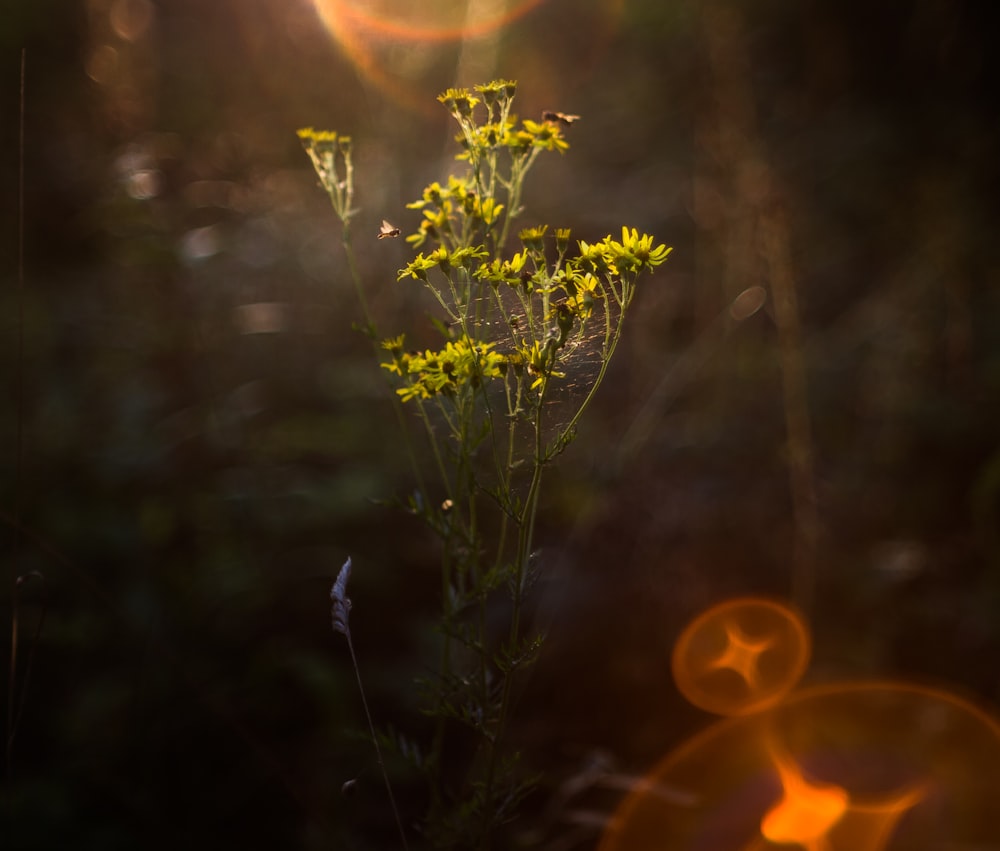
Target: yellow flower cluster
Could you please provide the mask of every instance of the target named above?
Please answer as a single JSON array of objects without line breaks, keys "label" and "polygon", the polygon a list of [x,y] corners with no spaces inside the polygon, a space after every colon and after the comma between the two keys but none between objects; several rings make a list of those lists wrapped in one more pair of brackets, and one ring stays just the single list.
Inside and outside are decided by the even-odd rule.
[{"label": "yellow flower cluster", "polygon": [[405,337],[401,335],[384,342],[382,347],[391,353],[393,359],[381,365],[388,371],[406,379],[406,384],[396,391],[403,401],[415,399],[429,399],[437,395],[454,396],[469,388],[478,388],[484,379],[500,377],[507,371],[508,357],[495,351],[493,344],[461,338],[447,342],[441,350],[407,353],[404,349]]}]

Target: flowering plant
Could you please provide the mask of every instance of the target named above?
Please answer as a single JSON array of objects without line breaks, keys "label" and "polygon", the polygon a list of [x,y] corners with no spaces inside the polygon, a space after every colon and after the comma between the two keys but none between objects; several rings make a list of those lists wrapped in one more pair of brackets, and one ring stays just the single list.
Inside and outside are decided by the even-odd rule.
[{"label": "flowering plant", "polygon": [[[428,446],[429,469],[415,457],[419,486],[406,504],[441,542],[440,654],[434,676],[425,682],[425,710],[436,722],[427,748],[405,747],[430,781],[430,805],[422,831],[434,848],[485,848],[496,842],[496,827],[508,821],[530,786],[507,740],[515,679],[536,658],[544,638],[526,626],[523,605],[541,564],[532,555],[543,473],[574,437],[580,419],[604,379],[642,274],[664,263],[671,249],[632,228],[622,227],[620,240],[609,235],[595,242],[573,241],[569,230],[544,225],[519,229],[514,250],[509,249],[513,223],[521,214],[524,180],[541,153],[569,149],[563,131],[579,117],[546,111],[540,121],[517,121],[511,110],[517,84],[502,79],[470,89],[449,89],[438,98],[456,120],[464,172],[430,184],[408,208],[421,212],[419,227],[405,239],[419,252],[396,276],[427,288],[439,310],[440,347],[408,350],[405,333],[379,342],[381,366],[395,382],[396,402],[413,407]],[[308,128],[298,133],[343,226],[343,240],[371,338],[378,340],[354,261],[350,227],[354,189],[350,138]],[[448,736],[459,726],[472,730],[474,743],[461,777],[447,776],[442,757]],[[507,622],[501,639],[487,629],[487,613],[498,597],[506,597]],[[396,235],[399,229],[385,221],[379,237]]]}]

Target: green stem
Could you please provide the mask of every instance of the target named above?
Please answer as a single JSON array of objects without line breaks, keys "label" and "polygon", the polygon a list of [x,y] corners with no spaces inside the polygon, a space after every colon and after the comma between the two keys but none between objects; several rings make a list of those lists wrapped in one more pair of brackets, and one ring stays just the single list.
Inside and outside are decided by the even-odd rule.
[{"label": "green stem", "polygon": [[[546,378],[540,391],[536,412],[534,434],[534,457],[532,477],[518,521],[519,528],[517,549],[514,566],[512,605],[508,644],[511,653],[515,653],[520,641],[521,629],[521,615],[525,578],[532,547],[544,463],[543,446],[542,411],[547,383]],[[490,742],[485,784],[485,801],[488,808],[492,799],[498,756],[506,728],[511,701],[514,676],[518,666],[505,666],[500,699],[495,727]]]},{"label": "green stem", "polygon": [[344,632],[362,701],[365,714],[376,753],[377,760],[386,788],[390,804],[398,830],[402,846],[405,851],[409,848],[402,822],[387,773],[378,739],[364,690],[359,668],[352,642],[350,630],[345,626]]},{"label": "green stem", "polygon": [[504,218],[504,222],[498,242],[498,249],[502,250],[507,241],[512,220],[518,215],[524,178],[540,151],[540,148],[533,148],[523,161],[516,159],[512,162],[510,180],[508,185],[507,209]]},{"label": "green stem", "polygon": [[[350,233],[349,222],[343,220],[342,242],[350,274],[365,322],[365,334],[370,340],[376,361],[381,363],[382,353],[378,340],[377,330],[368,306],[361,277],[356,260]],[[386,382],[390,390],[390,398],[397,423],[419,492],[426,497],[427,493],[423,475],[417,462],[417,457],[412,444],[401,401],[396,393],[391,380],[385,375]],[[380,373],[385,371],[380,368]]]},{"label": "green stem", "polygon": [[[598,373],[586,396],[566,426],[562,429],[560,437],[564,438],[572,433],[583,414],[596,394],[603,381],[611,361],[621,337],[624,315],[628,308],[634,291],[630,285],[623,282],[623,292],[620,299],[616,298],[620,305],[620,311],[617,322],[612,324],[610,311],[605,297],[605,343]],[[553,445],[557,447],[562,444],[563,440],[559,440]]]}]

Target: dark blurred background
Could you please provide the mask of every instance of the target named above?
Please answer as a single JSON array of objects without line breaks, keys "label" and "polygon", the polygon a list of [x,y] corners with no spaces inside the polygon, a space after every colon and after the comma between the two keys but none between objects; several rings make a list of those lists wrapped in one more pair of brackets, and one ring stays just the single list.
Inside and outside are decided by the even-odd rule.
[{"label": "dark blurred background", "polygon": [[[433,98],[447,86],[516,78],[520,116],[552,109],[579,114],[567,155],[542,158],[529,182],[524,225],[546,222],[593,241],[630,224],[675,247],[669,262],[643,281],[618,358],[578,438],[548,478],[538,538],[544,575],[532,612],[550,640],[519,701],[514,733],[543,784],[514,832],[531,848],[592,848],[617,794],[565,799],[594,764],[639,773],[711,719],[686,705],[669,680],[669,649],[686,621],[709,605],[741,593],[795,600],[815,632],[810,682],[893,677],[942,686],[991,708],[1000,703],[1000,295],[997,285],[997,65],[987,4],[927,0],[762,2],[601,0],[325,3],[326,24],[309,0],[2,0],[0,22],[0,219],[2,630],[18,625],[17,671],[7,687],[2,848],[397,848],[344,642],[329,629],[329,582],[351,554],[354,640],[377,720],[408,735],[420,733],[413,679],[427,669],[438,584],[434,541],[411,519],[379,503],[413,488],[385,386],[363,336],[334,217],[294,133],[305,124],[352,134],[357,154],[358,254],[379,328],[388,334],[423,326],[426,302],[394,276],[410,255],[403,241],[373,239],[383,216],[408,231],[420,219],[403,205],[454,168],[453,123]],[[23,287],[17,282],[20,51],[26,48]],[[748,319],[728,307],[748,287],[764,287],[768,302]],[[420,812],[404,767],[390,761],[407,821]]]}]

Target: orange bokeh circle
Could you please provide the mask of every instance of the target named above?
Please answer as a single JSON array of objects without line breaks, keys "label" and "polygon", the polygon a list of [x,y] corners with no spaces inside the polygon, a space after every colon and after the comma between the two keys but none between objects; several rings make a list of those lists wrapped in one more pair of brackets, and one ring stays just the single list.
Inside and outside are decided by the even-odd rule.
[{"label": "orange bokeh circle", "polygon": [[605,830],[597,851],[656,849],[667,851],[896,851],[935,851],[942,848],[1000,848],[1000,724],[976,706],[946,692],[903,683],[877,682],[840,684],[800,690],[769,712],[722,720],[676,749],[631,789]]},{"label": "orange bokeh circle", "polygon": [[[426,80],[435,76],[444,56],[455,54],[456,74],[455,85],[466,86],[500,77],[541,79],[552,93],[582,85],[598,70],[613,45],[625,7],[625,0],[598,0],[597,17],[585,43],[560,41],[541,50],[525,47],[523,38],[508,40],[507,31],[545,5],[550,0],[506,0],[502,3],[476,3],[471,0],[429,0],[419,3],[396,0],[309,0],[319,20],[361,79],[375,87],[397,106],[433,117],[441,115],[439,105],[427,99]],[[575,72],[567,78],[557,73],[565,64],[567,56],[572,56]]]},{"label": "orange bokeh circle", "polygon": [[[520,0],[508,8],[505,3],[489,14],[470,15],[468,3],[451,0],[435,0],[418,4],[405,3],[400,0],[382,0],[376,3],[357,0],[311,0],[319,19],[360,75],[373,84],[401,106],[433,115],[438,113],[437,104],[426,103],[426,92],[420,90],[413,78],[413,59],[422,53],[427,55],[439,52],[441,44],[463,44],[468,41],[488,39],[547,0]],[[398,46],[409,45],[409,50],[399,52]]]},{"label": "orange bokeh circle", "polygon": [[763,598],[741,598],[724,602],[703,613],[687,626],[674,646],[671,663],[674,679],[680,691],[691,703],[714,714],[738,716],[760,711],[776,704],[797,684],[807,666],[810,653],[809,632],[802,618],[787,605]]},{"label": "orange bokeh circle", "polygon": [[389,39],[399,42],[445,42],[485,36],[522,17],[546,0],[519,0],[509,9],[505,3],[486,14],[470,15],[468,3],[451,0],[426,0],[419,4],[397,0],[383,0],[377,3],[354,0],[313,0],[315,7],[331,32],[338,34],[344,27],[355,28],[371,37]]}]

